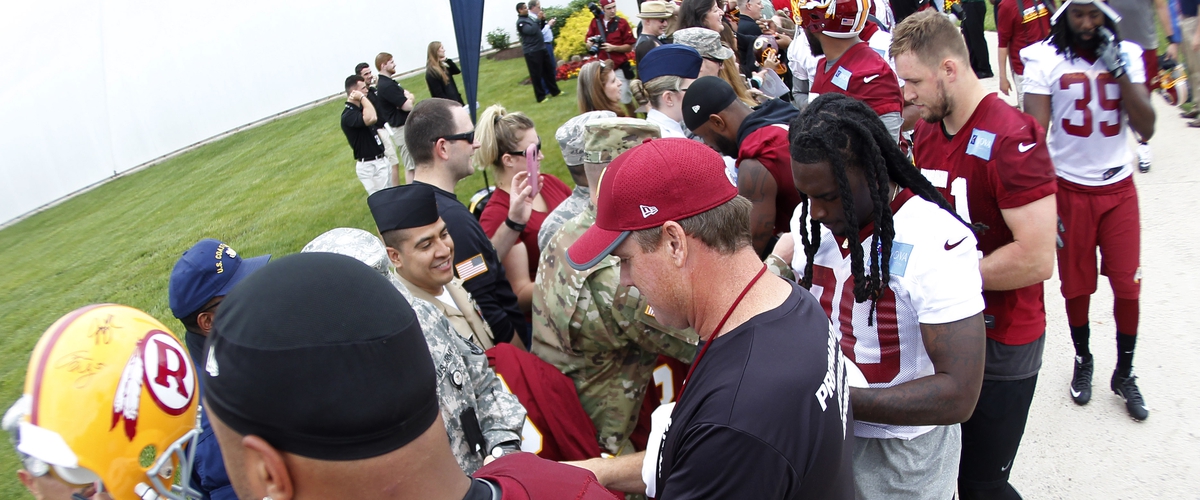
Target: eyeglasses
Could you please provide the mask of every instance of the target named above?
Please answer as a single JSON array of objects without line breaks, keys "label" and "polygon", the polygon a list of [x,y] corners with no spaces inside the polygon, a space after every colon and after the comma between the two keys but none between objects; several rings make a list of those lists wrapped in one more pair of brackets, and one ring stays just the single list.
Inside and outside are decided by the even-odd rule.
[{"label": "eyeglasses", "polygon": [[468,132],[437,137],[433,139],[433,143],[440,139],[443,139],[450,142],[461,140],[466,141],[473,144],[475,140],[475,129]]},{"label": "eyeglasses", "polygon": [[[525,156],[526,152],[524,151],[520,151],[518,152],[508,152],[507,154],[514,156]],[[541,147],[541,143],[539,142],[537,143],[536,144],[536,149],[540,154]]]}]

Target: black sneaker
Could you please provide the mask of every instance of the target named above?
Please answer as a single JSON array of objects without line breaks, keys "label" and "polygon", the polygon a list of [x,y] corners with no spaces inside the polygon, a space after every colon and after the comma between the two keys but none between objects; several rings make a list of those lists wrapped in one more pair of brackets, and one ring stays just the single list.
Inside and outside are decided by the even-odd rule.
[{"label": "black sneaker", "polygon": [[1090,400],[1092,392],[1093,362],[1093,357],[1089,354],[1086,358],[1079,356],[1075,357],[1073,378],[1070,387],[1070,391],[1072,398],[1077,405],[1086,405]]},{"label": "black sneaker", "polygon": [[1111,383],[1111,387],[1114,393],[1122,397],[1125,401],[1127,410],[1133,419],[1140,421],[1145,420],[1148,416],[1148,409],[1146,408],[1144,400],[1136,383],[1136,376],[1131,373],[1129,377],[1122,378],[1114,371]]}]

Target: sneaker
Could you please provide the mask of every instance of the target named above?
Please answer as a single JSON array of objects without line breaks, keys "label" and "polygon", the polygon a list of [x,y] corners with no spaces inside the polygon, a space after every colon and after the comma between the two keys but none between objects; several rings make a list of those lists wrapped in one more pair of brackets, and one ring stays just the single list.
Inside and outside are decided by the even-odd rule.
[{"label": "sneaker", "polygon": [[1138,165],[1139,172],[1143,173],[1147,173],[1151,170],[1152,154],[1150,146],[1146,143],[1140,143],[1137,147]]},{"label": "sneaker", "polygon": [[1070,387],[1070,391],[1072,398],[1077,405],[1086,405],[1090,400],[1092,389],[1093,365],[1093,359],[1090,354],[1086,358],[1079,356],[1075,357],[1073,378]]},{"label": "sneaker", "polygon": [[1124,399],[1127,410],[1132,418],[1139,421],[1145,420],[1148,416],[1148,409],[1145,405],[1144,400],[1136,383],[1136,376],[1131,373],[1129,377],[1120,378],[1115,370],[1111,382],[1111,387],[1114,393],[1120,396]]}]

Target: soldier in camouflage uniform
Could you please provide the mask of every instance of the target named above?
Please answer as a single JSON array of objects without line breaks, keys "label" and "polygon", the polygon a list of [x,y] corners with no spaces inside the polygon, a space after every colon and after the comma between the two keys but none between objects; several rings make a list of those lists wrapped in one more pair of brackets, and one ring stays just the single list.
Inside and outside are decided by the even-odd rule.
[{"label": "soldier in camouflage uniform", "polygon": [[572,118],[557,130],[555,136],[559,144],[566,165],[576,186],[571,195],[557,206],[544,220],[538,234],[539,251],[544,251],[550,240],[566,221],[584,211],[590,202],[589,184],[584,171],[583,156],[584,125],[596,119],[617,117],[615,112],[605,110],[587,112]]},{"label": "soldier in camouflage uniform", "polygon": [[321,235],[305,246],[302,252],[328,252],[350,256],[368,265],[387,277],[413,307],[428,345],[436,370],[441,413],[453,452],[461,468],[470,475],[482,466],[486,455],[499,455],[518,450],[526,413],[516,396],[504,390],[500,380],[489,366],[484,351],[455,333],[446,318],[430,303],[414,297],[400,282],[381,241],[375,236],[361,229],[336,228]]},{"label": "soldier in camouflage uniform", "polygon": [[[611,256],[586,271],[576,271],[567,264],[566,250],[595,220],[595,200],[591,199],[587,209],[564,224],[542,253],[533,300],[533,353],[555,366],[573,379],[583,407],[596,425],[600,447],[613,455],[635,452],[629,438],[636,425],[639,411],[659,353],[690,363],[695,354],[697,338],[692,330],[681,331],[663,326],[656,321],[646,301],[637,290],[620,284],[619,259]],[[585,137],[585,164],[590,184],[594,185],[605,165],[620,153],[660,134],[660,127],[644,120],[621,118],[607,118],[587,123]]]}]

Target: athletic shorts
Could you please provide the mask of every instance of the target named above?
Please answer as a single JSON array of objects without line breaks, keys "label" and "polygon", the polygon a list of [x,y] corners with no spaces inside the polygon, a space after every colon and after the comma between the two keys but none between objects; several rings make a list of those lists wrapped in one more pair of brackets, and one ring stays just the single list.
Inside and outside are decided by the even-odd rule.
[{"label": "athletic shorts", "polygon": [[962,450],[959,468],[958,483],[960,489],[989,489],[1002,487],[1007,483],[1024,431],[1037,380],[1037,375],[1024,379],[1011,381],[983,380],[978,402],[970,419],[961,424],[962,432]]},{"label": "athletic shorts", "polygon": [[[1140,224],[1137,192],[1132,176],[1111,185],[1095,187],[1081,185],[1059,178],[1056,198],[1059,215],[1065,231],[1062,235],[1064,247],[1058,250],[1058,261],[1062,295],[1068,299],[1094,294],[1097,288],[1098,273],[1108,276],[1116,298],[1137,300],[1140,295]],[[1097,246],[1102,260],[1097,264]]]},{"label": "athletic shorts", "polygon": [[1152,93],[1156,89],[1160,88],[1160,82],[1158,78],[1159,69],[1158,62],[1158,54],[1156,49],[1145,49],[1142,54],[1145,72],[1145,85],[1148,91]]},{"label": "athletic shorts", "polygon": [[961,430],[959,424],[945,426],[936,426],[928,432],[910,440],[899,439],[855,438],[855,449],[853,457],[855,489],[857,500],[909,499],[914,500],[948,500],[953,498],[956,486],[961,448]]}]

